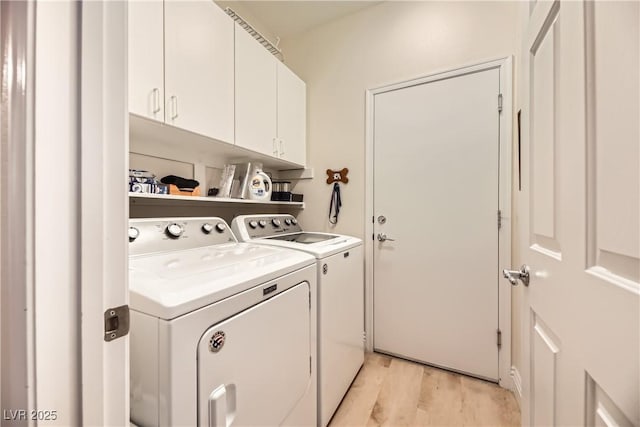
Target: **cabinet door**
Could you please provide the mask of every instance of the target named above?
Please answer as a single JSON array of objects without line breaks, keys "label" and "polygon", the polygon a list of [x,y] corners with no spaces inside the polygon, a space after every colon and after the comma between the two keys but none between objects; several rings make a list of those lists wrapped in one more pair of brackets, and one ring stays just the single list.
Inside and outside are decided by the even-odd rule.
[{"label": "cabinet door", "polygon": [[175,126],[226,142],[233,142],[234,108],[234,48],[233,22],[214,2],[207,0],[197,1],[165,1],[165,58],[166,122]]},{"label": "cabinet door", "polygon": [[164,121],[164,87],[163,4],[163,0],[139,1],[128,1],[128,62],[129,66],[128,81],[129,111],[135,114],[160,121]]},{"label": "cabinet door", "polygon": [[236,54],[235,58],[236,72],[236,144],[264,154],[278,156],[277,147],[275,143],[276,131],[276,69],[277,59],[243,29],[236,25]]},{"label": "cabinet door", "polygon": [[302,165],[306,164],[306,84],[287,67],[278,61],[277,74],[277,125],[279,157],[292,162]]}]

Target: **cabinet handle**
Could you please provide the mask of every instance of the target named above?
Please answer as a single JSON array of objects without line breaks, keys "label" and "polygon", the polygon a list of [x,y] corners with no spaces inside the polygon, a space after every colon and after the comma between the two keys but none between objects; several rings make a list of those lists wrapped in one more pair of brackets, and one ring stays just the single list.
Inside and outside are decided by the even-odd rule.
[{"label": "cabinet handle", "polygon": [[280,156],[283,156],[285,153],[284,147],[285,145],[283,140],[281,139],[279,140],[280,150]]},{"label": "cabinet handle", "polygon": [[172,104],[172,109],[173,113],[171,119],[174,120],[179,116],[178,111],[178,105],[177,96],[173,95],[175,96],[171,96]]},{"label": "cabinet handle", "polygon": [[159,96],[160,98],[160,93],[158,88],[153,88],[153,92],[152,90],[153,96],[153,114],[158,114],[161,110]]},{"label": "cabinet handle", "polygon": [[273,138],[273,148],[272,152],[275,157],[278,157],[278,152],[277,139],[275,138]]}]

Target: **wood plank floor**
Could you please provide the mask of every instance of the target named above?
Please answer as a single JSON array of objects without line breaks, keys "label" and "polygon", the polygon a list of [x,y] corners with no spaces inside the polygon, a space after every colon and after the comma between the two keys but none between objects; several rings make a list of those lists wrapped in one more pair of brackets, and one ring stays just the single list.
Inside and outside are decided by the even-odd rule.
[{"label": "wood plank floor", "polygon": [[364,365],[339,407],[330,423],[330,427],[347,426],[351,427],[364,426],[520,426],[520,411],[514,396],[511,392],[491,383],[419,364],[375,353],[367,353]]}]

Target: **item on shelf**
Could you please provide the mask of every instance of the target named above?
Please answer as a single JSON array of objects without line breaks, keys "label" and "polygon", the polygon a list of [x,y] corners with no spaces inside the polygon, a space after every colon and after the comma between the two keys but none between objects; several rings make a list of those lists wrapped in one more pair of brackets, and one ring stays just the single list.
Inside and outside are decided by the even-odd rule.
[{"label": "item on shelf", "polygon": [[220,181],[219,190],[217,197],[227,198],[230,197],[231,192],[231,188],[236,168],[236,165],[230,165],[225,165]]},{"label": "item on shelf", "polygon": [[234,179],[230,195],[231,198],[246,199],[251,199],[249,193],[252,180],[258,171],[263,171],[263,165],[259,162],[248,162],[235,165],[236,169],[235,170]]},{"label": "item on shelf", "polygon": [[192,192],[198,187],[200,183],[196,180],[184,178],[177,176],[173,175],[169,175],[162,178],[161,182],[165,184],[170,184],[174,185],[179,189],[183,191],[187,191]]},{"label": "item on shelf", "polygon": [[288,202],[292,201],[292,193],[288,191],[273,191],[271,196],[271,200],[274,201],[283,201]]},{"label": "item on shelf", "polygon": [[267,174],[260,170],[256,170],[255,174],[253,175],[249,184],[249,190],[248,188],[249,198],[252,200],[266,201],[270,200],[272,191],[272,185],[270,177]]},{"label": "item on shelf", "polygon": [[156,175],[151,172],[144,170],[133,169],[129,169],[129,177],[144,178],[156,178]]},{"label": "item on shelf", "polygon": [[234,182],[232,187],[231,196],[233,198],[244,199],[248,199],[248,183],[250,179],[255,172],[256,168],[255,164],[250,162],[237,164],[235,166]]},{"label": "item on shelf", "polygon": [[291,190],[291,181],[272,180],[273,188],[273,192],[290,192]]},{"label": "item on shelf", "polygon": [[299,194],[293,193],[290,195],[292,196],[291,199],[292,202],[303,202],[303,194]]},{"label": "item on shelf", "polygon": [[168,190],[167,186],[160,183],[156,178],[155,174],[148,171],[143,170],[129,169],[129,192],[140,193],[163,194],[167,194]]},{"label": "item on shelf", "polygon": [[200,196],[201,194],[200,187],[197,187],[191,190],[186,190],[178,188],[177,186],[173,184],[169,184],[169,193],[170,195],[191,196]]},{"label": "item on shelf", "polygon": [[209,188],[208,191],[207,195],[210,196],[217,196],[218,192],[219,194],[219,189],[217,188]]}]

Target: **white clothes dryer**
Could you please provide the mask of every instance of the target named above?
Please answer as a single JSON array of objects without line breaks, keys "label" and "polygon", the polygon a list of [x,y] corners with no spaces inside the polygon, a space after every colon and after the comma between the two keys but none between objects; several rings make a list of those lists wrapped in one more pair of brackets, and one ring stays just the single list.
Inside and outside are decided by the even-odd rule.
[{"label": "white clothes dryer", "polygon": [[131,421],[140,426],[176,425],[207,426],[303,425],[315,427],[317,418],[316,329],[316,268],[313,256],[297,251],[239,242],[221,218],[130,219],[129,237],[130,331]]},{"label": "white clothes dryer", "polygon": [[293,249],[311,254],[317,259],[318,275],[318,424],[323,427],[327,425],[358,372],[364,361],[364,264],[362,239],[336,234],[304,231],[292,215],[266,215],[242,215],[233,219],[232,228],[237,237],[242,241],[265,245]]}]

